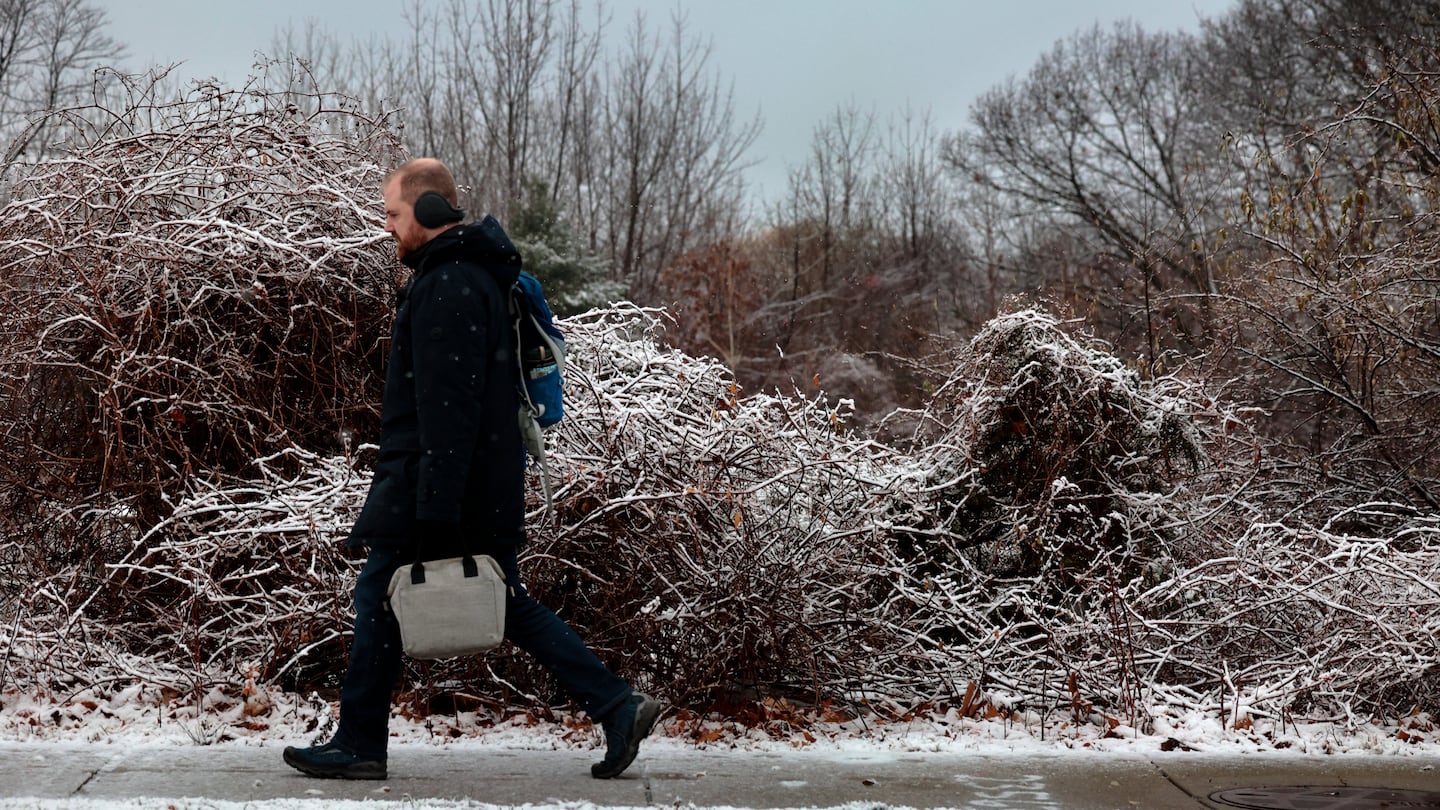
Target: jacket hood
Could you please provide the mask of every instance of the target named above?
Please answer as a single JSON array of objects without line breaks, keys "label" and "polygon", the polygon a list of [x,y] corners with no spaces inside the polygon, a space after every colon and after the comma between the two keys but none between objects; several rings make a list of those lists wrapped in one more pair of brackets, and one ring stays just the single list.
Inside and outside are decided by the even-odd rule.
[{"label": "jacket hood", "polygon": [[488,270],[494,277],[502,290],[507,290],[517,279],[522,266],[522,260],[519,252],[494,216],[486,215],[482,221],[457,225],[436,236],[429,242],[405,257],[402,261],[419,275],[428,267],[450,260],[464,260],[476,263]]}]

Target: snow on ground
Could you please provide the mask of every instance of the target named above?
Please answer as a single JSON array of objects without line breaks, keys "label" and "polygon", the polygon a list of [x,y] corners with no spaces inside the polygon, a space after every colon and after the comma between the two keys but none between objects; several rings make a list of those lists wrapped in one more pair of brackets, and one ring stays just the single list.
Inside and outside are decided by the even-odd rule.
[{"label": "snow on ground", "polygon": [[[962,716],[955,710],[920,713],[905,721],[881,721],[805,711],[784,701],[765,700],[769,721],[749,726],[722,718],[667,710],[650,743],[716,750],[787,751],[799,748],[845,752],[973,752],[1044,753],[1067,748],[1143,755],[1178,749],[1218,753],[1242,753],[1275,750],[1304,754],[1364,753],[1390,755],[1440,756],[1440,724],[1424,712],[1382,723],[1345,724],[1247,716],[1234,729],[1213,713],[1152,707],[1152,723],[1143,731],[1097,713],[1078,722],[1069,711],[1052,710],[1043,716],[1031,711],[986,719]],[[85,687],[68,696],[41,697],[0,690],[0,741],[152,745],[288,745],[328,738],[338,707],[317,697],[258,689],[238,698],[216,689],[198,701],[134,686],[102,696]],[[557,710],[548,721],[520,705],[500,714],[461,712],[416,719],[397,708],[392,715],[391,734],[396,741],[452,746],[499,746],[520,749],[589,749],[604,744],[598,730],[582,715]]]},{"label": "snow on ground", "polygon": [[[0,799],[0,810],[378,810],[388,806],[372,800],[308,799],[281,799],[237,802],[233,801],[198,799],[168,799],[160,800],[139,798],[94,800],[84,799]],[[402,807],[423,810],[516,810],[512,806],[490,804],[482,802],[405,798]],[[564,802],[551,804],[526,804],[523,810],[602,810],[632,810],[629,806],[597,805],[587,802]],[[837,806],[833,810],[876,810],[875,802],[856,802]],[[709,806],[705,810],[747,810],[726,806]],[[904,807],[886,805],[885,810],[912,810]],[[634,806],[633,810],[655,810],[653,806]]]},{"label": "snow on ground", "polygon": [[[666,750],[810,751],[881,756],[920,752],[978,754],[996,756],[1053,753],[1060,749],[1085,749],[1143,756],[1178,749],[1222,755],[1266,751],[1317,755],[1347,753],[1430,758],[1440,756],[1440,738],[1427,715],[1418,715],[1392,723],[1343,727],[1337,724],[1248,719],[1242,729],[1226,728],[1216,716],[1159,714],[1149,733],[1107,722],[1076,722],[1063,714],[987,719],[960,717],[954,710],[892,722],[811,718],[789,710],[760,729],[718,719],[670,712],[646,744],[647,753],[662,754]],[[161,703],[135,688],[98,700],[86,690],[56,701],[9,693],[0,694],[0,741],[15,743],[142,747],[261,746],[278,748],[328,736],[334,705],[292,694],[254,694],[238,702],[215,692],[205,698],[201,712],[182,702]],[[461,747],[499,747],[528,750],[598,749],[601,736],[586,720],[562,712],[549,722],[517,709],[507,717],[482,717],[469,713],[438,715],[419,721],[395,712],[391,735],[399,742]],[[339,810],[375,807],[375,803],[317,798],[235,802],[194,799],[164,801],[0,799],[0,810],[113,810],[160,807],[170,810]],[[406,806],[434,810],[465,807],[486,810],[496,805],[435,800],[409,801]],[[530,810],[591,810],[595,805],[574,802],[529,806]],[[849,810],[874,804],[844,805]]]},{"label": "snow on ground", "polygon": [[[283,799],[239,802],[201,799],[167,799],[158,801],[144,798],[95,800],[59,799],[0,799],[0,810],[375,810],[386,807],[372,800],[300,799]],[[512,806],[490,804],[480,802],[406,798],[403,807],[424,810],[515,810]],[[587,802],[565,802],[552,804],[526,804],[524,810],[601,810],[631,810],[629,806],[597,805]],[[875,802],[856,802],[837,806],[833,810],[876,810]],[[709,806],[705,810],[747,810],[725,806]],[[884,810],[912,810],[908,808],[887,805]],[[634,806],[633,810],[656,810],[653,806]]]}]

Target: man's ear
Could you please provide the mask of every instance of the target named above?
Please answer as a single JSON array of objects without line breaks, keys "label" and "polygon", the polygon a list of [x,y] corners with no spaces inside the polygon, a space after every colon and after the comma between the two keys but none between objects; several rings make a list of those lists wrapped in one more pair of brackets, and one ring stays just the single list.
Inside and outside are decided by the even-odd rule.
[{"label": "man's ear", "polygon": [[439,228],[449,224],[462,221],[464,217],[464,211],[451,205],[442,195],[433,191],[428,191],[421,194],[414,203],[414,215],[417,223],[426,228],[431,229]]}]

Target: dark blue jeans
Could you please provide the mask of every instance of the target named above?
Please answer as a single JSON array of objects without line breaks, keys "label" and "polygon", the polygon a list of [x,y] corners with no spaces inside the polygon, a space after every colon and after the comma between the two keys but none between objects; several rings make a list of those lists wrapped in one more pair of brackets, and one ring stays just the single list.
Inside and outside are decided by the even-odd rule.
[{"label": "dark blue jeans", "polygon": [[[386,604],[386,594],[391,577],[400,566],[414,561],[414,551],[372,547],[355,585],[356,618],[349,662],[341,692],[339,725],[336,740],[359,755],[385,757],[392,692],[402,671],[402,649],[398,623]],[[626,682],[611,672],[556,614],[529,595],[520,579],[516,553],[513,547],[492,555],[504,570],[510,591],[506,605],[505,638],[530,654],[557,678],[560,685],[593,719],[603,717],[634,693]]]}]

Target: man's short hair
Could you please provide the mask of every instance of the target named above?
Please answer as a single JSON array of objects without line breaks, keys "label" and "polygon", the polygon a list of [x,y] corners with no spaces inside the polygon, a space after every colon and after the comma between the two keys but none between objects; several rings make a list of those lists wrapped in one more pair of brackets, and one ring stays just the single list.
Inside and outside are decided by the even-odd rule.
[{"label": "man's short hair", "polygon": [[423,193],[432,191],[441,195],[453,206],[458,206],[458,191],[452,174],[442,162],[431,158],[416,158],[406,162],[392,172],[387,178],[386,184],[399,181],[400,199],[411,205]]}]

